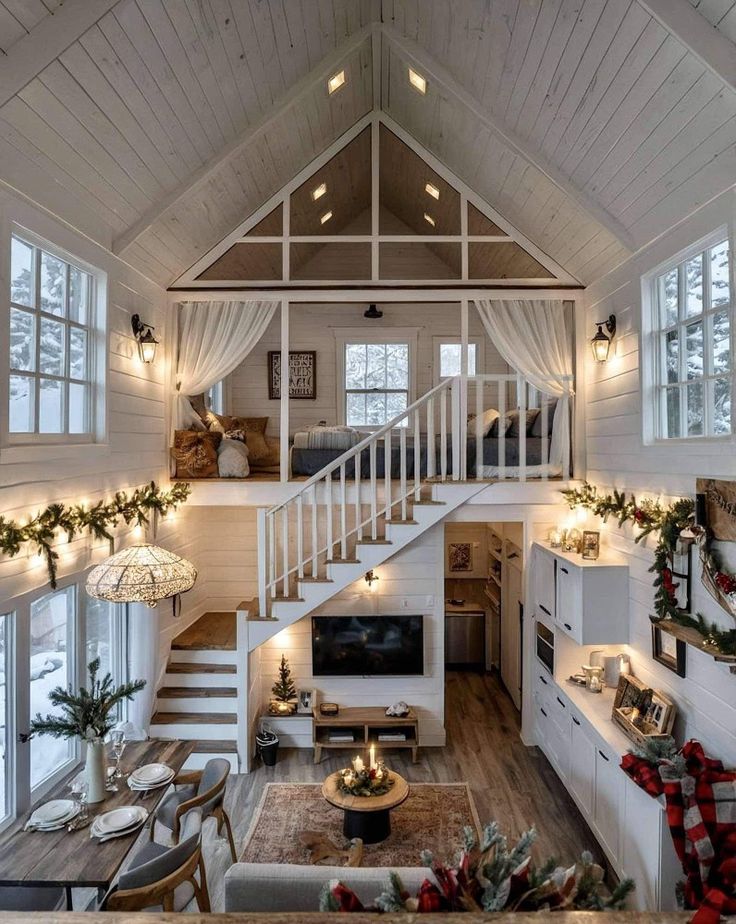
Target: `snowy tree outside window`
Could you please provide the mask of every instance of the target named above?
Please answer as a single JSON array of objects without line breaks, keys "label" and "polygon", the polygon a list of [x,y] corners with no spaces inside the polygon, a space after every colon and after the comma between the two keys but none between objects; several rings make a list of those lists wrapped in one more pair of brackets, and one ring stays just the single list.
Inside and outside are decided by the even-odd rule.
[{"label": "snowy tree outside window", "polygon": [[724,436],[733,433],[731,402],[733,386],[731,349],[733,304],[731,290],[729,241],[722,240],[659,274],[653,279],[653,297],[655,313],[654,335],[657,348],[657,365],[658,437],[663,439]]},{"label": "snowy tree outside window", "polygon": [[58,434],[81,438],[92,432],[92,366],[94,278],[89,272],[14,234],[11,239],[9,374],[9,433],[14,434]]},{"label": "snowy tree outside window", "polygon": [[347,425],[357,427],[363,426],[376,427],[382,426],[403,412],[408,405],[409,387],[409,343],[345,343],[345,417]]}]

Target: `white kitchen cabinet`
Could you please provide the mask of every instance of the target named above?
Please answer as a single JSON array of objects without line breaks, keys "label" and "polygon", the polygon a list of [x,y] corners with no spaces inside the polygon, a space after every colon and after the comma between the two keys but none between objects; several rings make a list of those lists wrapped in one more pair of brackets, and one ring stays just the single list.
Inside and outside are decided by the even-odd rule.
[{"label": "white kitchen cabinet", "polygon": [[602,843],[607,850],[610,859],[615,862],[620,855],[621,811],[622,787],[625,779],[619,765],[620,757],[609,749],[598,746],[595,753],[595,794],[594,823]]},{"label": "white kitchen cabinet", "polygon": [[595,790],[596,744],[587,730],[586,723],[573,712],[571,714],[571,763],[569,779],[569,787],[587,818],[593,817]]},{"label": "white kitchen cabinet", "polygon": [[553,760],[559,775],[566,782],[570,774],[571,756],[571,728],[570,709],[557,691],[552,690],[548,700],[551,722],[550,747],[554,755]]},{"label": "white kitchen cabinet", "polygon": [[[580,555],[550,549],[538,543],[535,547],[533,584],[535,588],[538,608],[543,613],[542,606],[548,608],[549,598],[545,595],[551,568],[554,574],[555,597],[552,608],[555,624],[579,645],[619,644],[628,642],[628,617],[629,583],[628,566],[607,554],[595,561],[584,560]],[[540,601],[541,596],[548,602]]]},{"label": "white kitchen cabinet", "polygon": [[534,567],[534,578],[533,583],[535,598],[534,602],[537,611],[536,615],[544,621],[550,622],[554,621],[555,607],[555,580],[556,560],[553,554],[541,546],[537,546],[535,550]]}]

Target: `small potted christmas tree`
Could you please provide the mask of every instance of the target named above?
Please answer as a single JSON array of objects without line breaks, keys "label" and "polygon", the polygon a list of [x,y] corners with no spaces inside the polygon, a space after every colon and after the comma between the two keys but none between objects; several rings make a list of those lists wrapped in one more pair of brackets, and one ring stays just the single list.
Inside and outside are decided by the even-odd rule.
[{"label": "small potted christmas tree", "polygon": [[273,698],[270,703],[269,710],[272,715],[280,715],[285,716],[292,715],[296,709],[296,699],[297,693],[288,662],[282,652],[278,678],[272,687]]}]

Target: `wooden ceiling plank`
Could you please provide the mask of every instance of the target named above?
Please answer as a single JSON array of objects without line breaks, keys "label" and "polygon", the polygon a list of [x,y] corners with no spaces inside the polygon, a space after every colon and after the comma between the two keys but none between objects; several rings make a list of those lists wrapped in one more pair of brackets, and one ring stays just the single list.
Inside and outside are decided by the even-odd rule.
[{"label": "wooden ceiling plank", "polygon": [[712,27],[703,16],[697,12],[687,0],[638,0],[639,4],[671,34],[676,38],[731,90],[736,91],[736,45],[717,29]]},{"label": "wooden ceiling plank", "polygon": [[28,30],[14,17],[4,4],[0,3],[0,50],[7,53],[14,44],[28,34]]},{"label": "wooden ceiling plank", "polygon": [[0,107],[18,93],[45,68],[111,9],[119,0],[67,0],[64,4],[38,23],[34,29],[11,46],[6,55],[0,58]]},{"label": "wooden ceiling plank", "polygon": [[621,223],[589,196],[578,189],[564,174],[560,169],[546,160],[542,155],[502,126],[495,117],[490,116],[445,70],[442,66],[430,60],[422,50],[402,37],[392,28],[384,26],[384,33],[389,35],[391,41],[398,45],[405,56],[416,63],[421,70],[444,87],[460,102],[470,110],[477,119],[501,137],[504,142],[555,184],[561,188],[589,214],[596,218],[599,223],[632,250],[633,246],[629,233]]},{"label": "wooden ceiling plank", "polygon": [[289,112],[296,102],[325,80],[332,73],[335,66],[350,59],[369,38],[371,30],[369,25],[351,38],[349,42],[341,46],[316,69],[295,84],[278,105],[243,134],[234,139],[183,183],[177,186],[157,203],[122,235],[115,240],[113,247],[115,253],[119,254],[151,225],[206,183],[226,161],[237,157],[255,138],[262,137],[271,126],[275,124]]}]

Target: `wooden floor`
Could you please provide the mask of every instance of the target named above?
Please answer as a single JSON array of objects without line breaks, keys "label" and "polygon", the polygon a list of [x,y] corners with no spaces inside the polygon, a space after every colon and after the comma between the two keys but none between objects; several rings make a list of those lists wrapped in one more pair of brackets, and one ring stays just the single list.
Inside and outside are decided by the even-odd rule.
[{"label": "wooden floor", "polygon": [[[535,851],[536,859],[554,856],[567,865],[580,856],[581,850],[589,849],[600,862],[603,854],[573,802],[539,748],[526,748],[519,738],[519,716],[495,676],[450,672],[447,676],[446,716],[447,747],[420,749],[418,762],[412,765],[410,752],[389,752],[390,764],[410,782],[469,782],[482,823],[496,819],[511,838],[535,824],[539,835]],[[259,766],[250,774],[231,778],[225,803],[233,824],[238,853],[266,783],[270,781],[323,781],[325,777],[345,764],[345,754],[328,755],[315,767],[311,749],[289,749],[280,751],[278,763],[273,769]],[[214,822],[208,821],[204,833],[204,853],[214,912],[224,910],[223,876],[230,863],[227,841],[214,837]]]}]

